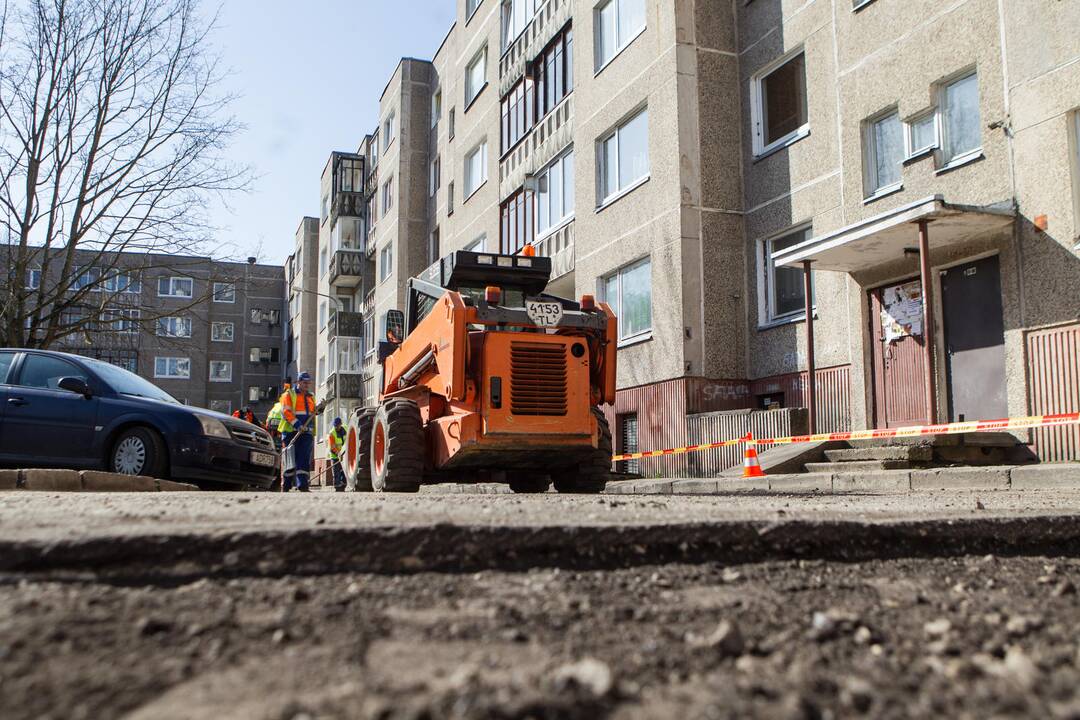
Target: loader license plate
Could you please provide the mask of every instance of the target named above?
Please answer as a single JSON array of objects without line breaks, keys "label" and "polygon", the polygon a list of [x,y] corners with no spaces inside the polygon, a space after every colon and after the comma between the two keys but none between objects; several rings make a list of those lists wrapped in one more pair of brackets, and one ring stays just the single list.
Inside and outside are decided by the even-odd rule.
[{"label": "loader license plate", "polygon": [[527,314],[530,320],[540,327],[554,327],[558,325],[562,319],[563,315],[563,306],[559,303],[526,300],[526,307]]},{"label": "loader license plate", "polygon": [[276,457],[272,454],[252,451],[250,455],[250,462],[255,465],[266,467],[274,467],[276,463]]}]

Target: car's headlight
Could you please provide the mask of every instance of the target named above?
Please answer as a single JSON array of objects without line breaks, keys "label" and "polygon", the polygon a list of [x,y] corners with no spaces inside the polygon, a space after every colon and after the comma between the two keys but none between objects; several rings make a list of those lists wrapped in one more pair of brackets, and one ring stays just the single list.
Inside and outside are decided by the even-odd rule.
[{"label": "car's headlight", "polygon": [[202,427],[203,434],[207,436],[220,438],[231,439],[230,434],[224,423],[212,417],[201,415],[197,415]]}]

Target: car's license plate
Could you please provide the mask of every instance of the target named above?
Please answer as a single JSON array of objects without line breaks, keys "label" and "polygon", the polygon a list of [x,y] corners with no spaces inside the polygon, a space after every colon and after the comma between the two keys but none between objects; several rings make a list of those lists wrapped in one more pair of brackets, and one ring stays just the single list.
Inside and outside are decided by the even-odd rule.
[{"label": "car's license plate", "polygon": [[563,306],[559,303],[526,300],[526,307],[527,315],[532,322],[541,327],[554,327],[558,325],[562,319],[563,315]]},{"label": "car's license plate", "polygon": [[250,455],[250,460],[252,464],[267,467],[274,467],[276,463],[276,457],[272,454],[252,451]]}]

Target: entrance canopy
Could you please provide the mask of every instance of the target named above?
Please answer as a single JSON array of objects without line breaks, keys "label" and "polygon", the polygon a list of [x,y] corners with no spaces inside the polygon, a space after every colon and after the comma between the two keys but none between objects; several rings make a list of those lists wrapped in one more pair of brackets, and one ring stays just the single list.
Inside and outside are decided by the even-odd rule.
[{"label": "entrance canopy", "polygon": [[996,232],[1009,227],[1015,217],[1013,210],[949,204],[939,195],[897,208],[831,233],[811,239],[772,254],[774,265],[796,266],[810,259],[816,270],[855,272],[904,258],[905,252],[918,251],[918,222],[929,222],[933,248],[939,248],[960,244],[971,238]]}]

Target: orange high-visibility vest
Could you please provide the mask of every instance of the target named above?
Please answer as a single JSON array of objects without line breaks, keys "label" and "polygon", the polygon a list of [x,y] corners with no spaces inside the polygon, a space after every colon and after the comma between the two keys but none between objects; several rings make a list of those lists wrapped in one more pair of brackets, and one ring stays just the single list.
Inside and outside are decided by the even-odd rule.
[{"label": "orange high-visibility vest", "polygon": [[[302,396],[304,402],[302,407],[297,406],[298,393],[290,387],[281,397],[279,401],[282,407],[282,419],[278,427],[279,431],[283,433],[290,433],[310,415],[315,414],[315,402],[313,396],[309,393]],[[303,416],[303,420],[299,420],[297,416]]]}]

